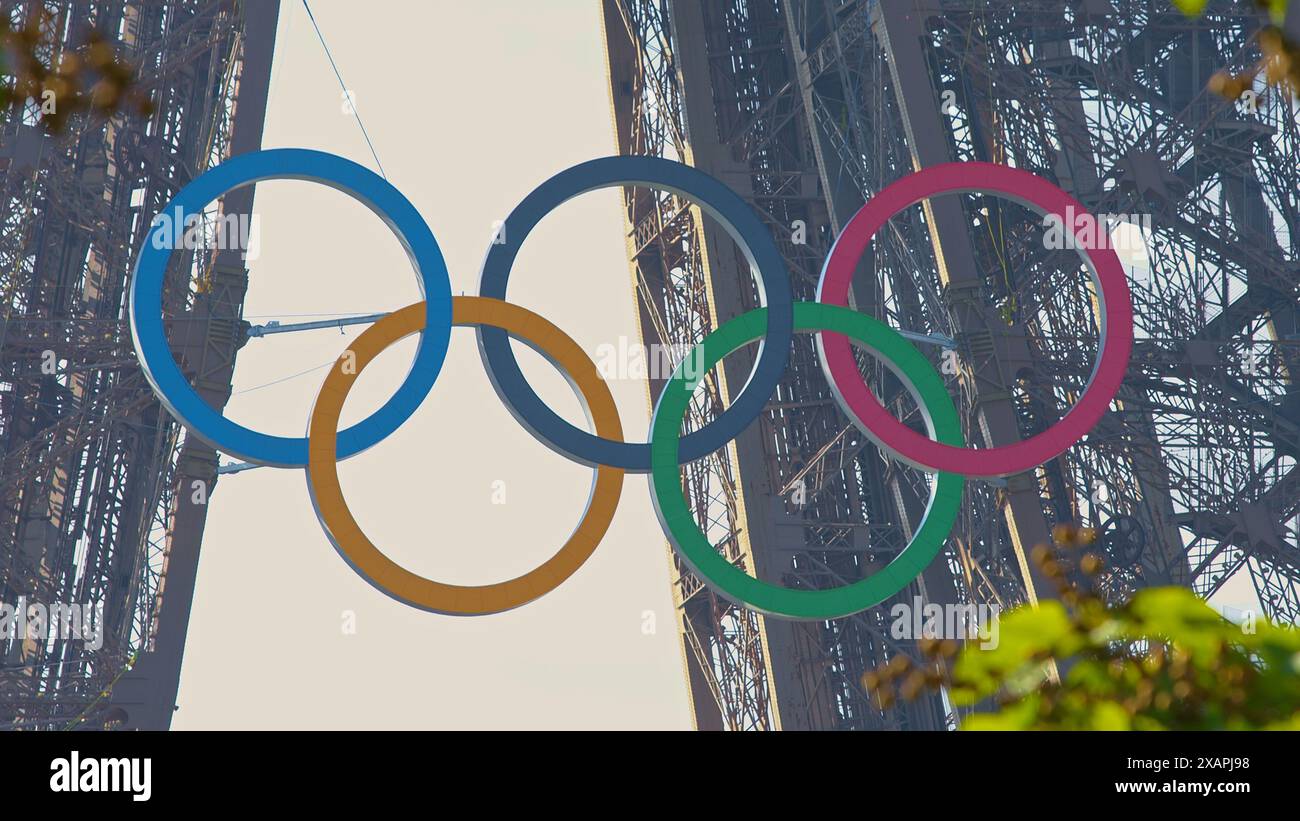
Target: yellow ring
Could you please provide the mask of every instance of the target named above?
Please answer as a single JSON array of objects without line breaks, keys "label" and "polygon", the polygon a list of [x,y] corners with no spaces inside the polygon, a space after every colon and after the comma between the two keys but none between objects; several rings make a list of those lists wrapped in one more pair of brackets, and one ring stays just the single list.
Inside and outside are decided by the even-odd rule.
[{"label": "yellow ring", "polygon": [[[337,474],[337,430],[342,406],[357,376],[381,352],[400,339],[424,329],[425,305],[420,301],[383,318],[367,329],[332,367],[315,402],[308,429],[308,486],[319,520],[341,556],[365,579],[388,596],[421,609],[452,615],[484,615],[519,607],[557,588],[589,558],[608,529],[621,494],[624,470],[598,465],[591,495],[581,521],[560,550],[536,569],[511,580],[479,587],[444,584],[412,573],[385,556],[360,529],[344,498]],[[622,442],[621,422],[611,394],[592,361],[572,339],[547,320],[519,306],[486,297],[454,296],[452,325],[499,327],[539,352],[564,373],[576,389],[598,436]]]}]

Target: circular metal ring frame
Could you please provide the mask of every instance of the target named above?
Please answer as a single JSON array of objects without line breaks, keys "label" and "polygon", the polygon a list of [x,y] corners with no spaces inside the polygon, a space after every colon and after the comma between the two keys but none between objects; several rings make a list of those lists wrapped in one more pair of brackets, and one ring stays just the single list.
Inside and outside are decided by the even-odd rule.
[{"label": "circular metal ring frame", "polygon": [[[822,367],[840,404],[862,432],[895,457],[919,469],[952,471],[970,477],[999,477],[1030,470],[1058,456],[1088,433],[1107,411],[1126,373],[1133,343],[1133,314],[1130,294],[1122,265],[1111,247],[1080,251],[1100,297],[1099,307],[1101,335],[1100,356],[1085,390],[1062,420],[1028,439],[1000,447],[969,449],[927,439],[895,419],[872,394],[859,374],[847,337],[822,332],[816,339]],[[1083,206],[1054,184],[1021,169],[983,162],[956,162],[932,166],[899,179],[870,199],[847,224],[829,254],[819,283],[817,301],[845,307],[852,276],[873,237],[893,215],[922,200],[942,193],[998,193],[1042,215],[1055,215],[1064,222],[1067,212],[1087,213]]]},{"label": "circular metal ring frame", "polygon": [[[762,336],[766,321],[761,308],[731,320],[706,337],[685,361],[701,363],[697,375],[691,378],[680,365],[666,386],[653,415],[651,440],[652,458],[651,491],[657,516],[679,556],[717,593],[767,615],[799,620],[824,620],[847,616],[878,604],[906,587],[940,552],[958,516],[965,478],[957,474],[940,472],[932,484],[931,495],[923,519],[906,547],[884,568],[853,584],[825,590],[799,590],[765,582],[745,573],[720,553],[698,526],[683,496],[679,468],[679,431],[691,398],[701,378],[729,354]],[[939,440],[960,448],[964,444],[959,418],[941,378],[926,360],[904,337],[878,320],[847,308],[817,303],[795,303],[794,310],[795,329],[800,332],[833,331],[850,337],[879,357],[894,372],[917,403],[929,433]]]},{"label": "circular metal ring frame", "polygon": [[[580,523],[555,555],[527,574],[499,583],[477,586],[446,584],[422,577],[396,564],[371,542],[352,515],[342,493],[337,470],[335,433],[345,398],[366,365],[393,343],[424,328],[425,305],[418,303],[384,317],[359,336],[330,371],[313,406],[309,428],[308,488],[319,520],[338,552],[358,574],[386,595],[414,607],[443,614],[469,616],[495,613],[519,607],[553,590],[573,574],[591,556],[608,529],[621,495],[624,472],[616,467],[597,466],[592,491]],[[575,342],[547,320],[519,306],[482,297],[454,296],[452,322],[455,326],[493,326],[528,344],[564,373],[573,384],[598,434],[614,442],[622,439],[622,429],[612,395],[590,359]],[[339,433],[339,447],[345,437]]]},{"label": "circular metal ring frame", "polygon": [[[714,178],[687,165],[654,157],[618,156],[595,159],[564,170],[536,188],[507,217],[499,241],[490,246],[481,271],[480,295],[505,301],[509,273],[523,241],[542,218],[569,199],[589,191],[612,186],[643,186],[670,191],[693,201],[722,225],[741,249],[758,284],[768,323],[753,372],[727,409],[705,427],[686,436],[682,443],[681,462],[693,461],[724,447],[760,415],[783,375],[789,358],[793,324],[793,296],[789,272],[767,226],[739,195]],[[504,332],[487,326],[479,328],[478,340],[485,369],[500,398],[520,424],[558,453],[586,465],[612,465],[631,472],[649,472],[651,460],[649,444],[610,441],[575,427],[554,413],[536,394],[521,371]]]},{"label": "circular metal ring frame", "polygon": [[451,330],[451,286],[444,258],[433,234],[414,206],[390,183],[357,163],[329,153],[302,149],[271,149],[238,155],[206,171],[182,188],[155,221],[136,262],[129,298],[130,324],[135,347],[145,375],[163,404],[190,431],[220,451],[255,464],[291,467],[306,466],[308,445],[306,438],[274,436],[249,429],[222,416],[192,387],[171,353],[162,314],[162,289],[173,248],[206,206],[231,190],[267,179],[295,179],[316,182],[346,193],[380,216],[401,242],[416,271],[424,303],[425,325],[410,371],[396,393],[369,417],[340,434],[339,458],[348,458],[386,438],[414,413],[433,386],[445,358]]}]

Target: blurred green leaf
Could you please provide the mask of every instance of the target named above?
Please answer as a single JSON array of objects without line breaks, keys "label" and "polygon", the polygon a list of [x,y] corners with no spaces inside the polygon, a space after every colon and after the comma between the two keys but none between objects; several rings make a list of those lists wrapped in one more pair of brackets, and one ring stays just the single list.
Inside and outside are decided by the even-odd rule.
[{"label": "blurred green leaf", "polygon": [[[1191,591],[1177,586],[1139,590],[1125,606],[1108,610],[1096,595],[1081,596],[1069,610],[1060,600],[1045,600],[1036,608],[1020,607],[1001,619],[999,646],[987,650],[971,642],[957,658],[948,683],[949,696],[956,705],[997,705],[964,718],[961,729],[988,730],[1041,729],[1104,730],[1221,729],[1300,729],[1300,630],[1273,625],[1264,620],[1239,626],[1224,619]],[[1067,671],[1059,684],[1048,674],[1054,665]]]},{"label": "blurred green leaf", "polygon": [[1199,16],[1203,11],[1209,0],[1173,0],[1174,5],[1184,13],[1190,16]]},{"label": "blurred green leaf", "polygon": [[1130,717],[1123,707],[1113,702],[1100,702],[1093,710],[1091,714],[1090,729],[1102,731],[1126,731],[1131,729],[1131,722]]},{"label": "blurred green leaf", "polygon": [[[1267,0],[1267,5],[1271,21],[1274,25],[1282,26],[1284,22],[1289,0]],[[1193,17],[1202,14],[1209,0],[1172,0],[1173,4],[1185,14]]]}]

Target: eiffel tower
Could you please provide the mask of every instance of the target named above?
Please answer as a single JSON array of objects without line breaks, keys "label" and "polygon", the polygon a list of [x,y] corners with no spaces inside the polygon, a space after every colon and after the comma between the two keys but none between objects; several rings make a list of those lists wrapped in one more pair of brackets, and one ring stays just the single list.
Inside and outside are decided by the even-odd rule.
[{"label": "eiffel tower", "polygon": [[[769,224],[794,277],[796,298],[812,300],[828,248],[850,217],[877,191],[916,169],[951,161],[980,160],[1024,168],[1061,186],[1093,214],[1138,215],[1111,234],[1122,245],[1136,310],[1136,346],[1121,393],[1097,429],[1064,454],[1034,471],[997,481],[969,480],[961,517],[940,559],[896,599],[850,618],[810,624],[764,619],[714,595],[678,563],[673,581],[695,725],[702,729],[931,729],[951,726],[956,717],[940,695],[882,710],[863,692],[861,674],[917,647],[891,632],[890,607],[897,602],[978,603],[1008,608],[1046,594],[1025,556],[1060,521],[1096,527],[1106,550],[1105,596],[1118,603],[1145,585],[1184,585],[1209,598],[1230,581],[1250,584],[1267,618],[1294,624],[1300,614],[1300,392],[1296,389],[1300,123],[1295,104],[1261,84],[1247,106],[1206,89],[1216,70],[1242,71],[1260,57],[1253,37],[1266,18],[1251,2],[1212,2],[1196,20],[1151,0],[601,0],[618,152],[678,158],[721,179],[744,196]],[[1060,418],[1087,384],[1098,350],[1096,302],[1076,251],[1047,248],[1040,220],[1016,203],[983,194],[939,197],[895,215],[873,243],[854,281],[854,306],[911,335],[948,377],[970,441],[987,448],[1027,438]],[[687,497],[717,549],[748,572],[789,587],[820,588],[852,583],[895,556],[918,523],[927,489],[925,475],[882,456],[837,409],[807,336],[795,339],[790,369],[765,415],[728,449],[683,469]],[[643,342],[695,344],[724,320],[756,306],[756,291],[743,257],[725,232],[673,194],[636,188],[624,200]],[[727,359],[687,418],[689,430],[704,425],[745,381],[753,361],[741,352]],[[914,409],[876,363],[863,363],[872,390],[905,418]]]}]

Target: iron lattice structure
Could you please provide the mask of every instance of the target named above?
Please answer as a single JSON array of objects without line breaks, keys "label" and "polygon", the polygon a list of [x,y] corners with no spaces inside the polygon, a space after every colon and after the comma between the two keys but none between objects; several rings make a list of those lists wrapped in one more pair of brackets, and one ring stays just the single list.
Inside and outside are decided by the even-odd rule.
[{"label": "iron lattice structure", "polygon": [[[32,19],[42,20],[45,64],[54,65],[96,31],[138,70],[137,87],[153,101],[154,113],[72,118],[63,133],[52,135],[39,123],[39,101],[4,113],[0,131],[0,298],[0,601],[80,604],[102,609],[103,645],[96,651],[83,641],[0,640],[0,728],[59,729],[116,725],[165,729],[173,709],[207,499],[216,477],[216,454],[203,443],[189,439],[157,402],[136,361],[127,321],[126,295],[135,255],[155,214],[193,177],[230,155],[259,147],[278,2],[70,2],[3,2],[1,11],[18,29]],[[175,353],[207,399],[220,408],[229,396],[229,377],[241,335],[239,313],[248,276],[237,251],[177,250],[164,295]],[[227,196],[209,216],[248,213],[253,195],[248,188]]]},{"label": "iron lattice structure", "polygon": [[[1104,421],[1078,445],[1038,470],[999,481],[968,481],[962,515],[941,559],[896,599],[851,618],[814,624],[764,620],[715,596],[679,564],[673,579],[695,721],[700,728],[904,729],[949,726],[954,718],[938,695],[882,711],[863,690],[860,674],[916,647],[890,633],[894,602],[991,603],[1006,608],[1050,592],[1025,555],[1059,521],[1100,528],[1109,554],[1103,589],[1116,602],[1148,584],[1181,584],[1209,597],[1233,576],[1250,578],[1267,617],[1294,624],[1300,616],[1300,470],[1300,394],[1296,391],[1300,122],[1296,104],[1262,85],[1247,106],[1205,90],[1216,69],[1244,69],[1260,56],[1252,38],[1264,21],[1251,2],[1212,2],[1203,17],[1191,20],[1162,0],[602,0],[618,150],[684,160],[732,185],[767,219],[790,267],[797,298],[811,299],[831,241],[869,196],[914,169],[954,160],[984,160],[1022,167],[1061,185],[1094,214],[1127,215],[1150,231],[1116,226],[1115,243],[1123,244],[1137,314],[1135,351],[1124,386]],[[1048,248],[1042,220],[1015,203],[984,195],[953,195],[899,213],[873,242],[855,280],[853,304],[895,326],[950,344],[922,346],[948,378],[971,443],[983,447],[1014,442],[1048,426],[1077,398],[1091,374],[1099,339],[1095,294],[1075,250]],[[718,549],[751,573],[791,586],[817,588],[853,582],[893,556],[919,521],[928,491],[925,475],[886,459],[837,411],[808,337],[796,339],[787,376],[763,417],[728,449],[683,469],[684,491]],[[675,195],[638,188],[625,192],[630,254],[644,343],[696,343],[723,319],[757,305],[757,294],[743,258],[724,232]],[[754,351],[734,355],[707,381],[685,423],[693,430],[711,418],[748,376]],[[871,389],[909,422],[916,414],[878,362],[860,362]]]}]

